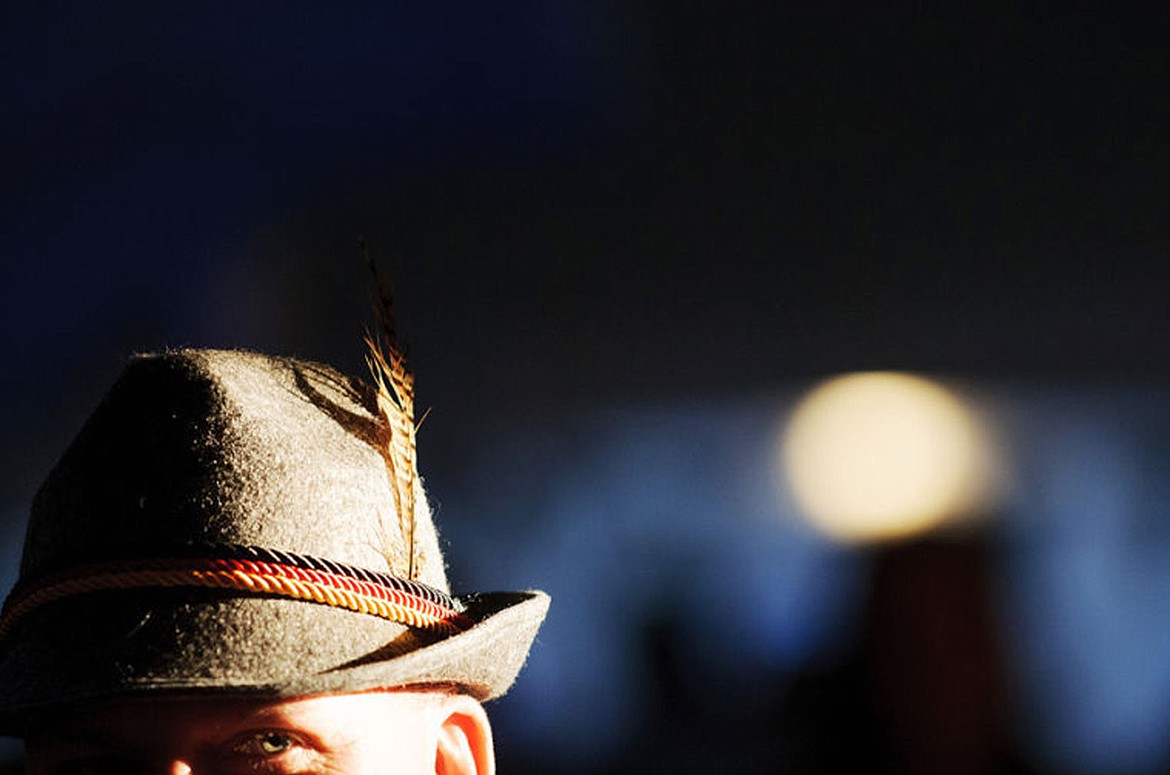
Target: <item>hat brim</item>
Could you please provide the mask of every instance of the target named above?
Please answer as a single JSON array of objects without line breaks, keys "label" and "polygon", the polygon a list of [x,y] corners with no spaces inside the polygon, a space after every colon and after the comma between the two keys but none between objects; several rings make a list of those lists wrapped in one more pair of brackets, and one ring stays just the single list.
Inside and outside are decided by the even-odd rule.
[{"label": "hat brim", "polygon": [[471,627],[445,636],[414,630],[370,616],[299,601],[263,598],[213,597],[160,589],[152,593],[118,593],[116,602],[106,592],[60,601],[30,615],[0,652],[0,682],[7,690],[0,698],[0,734],[20,734],[27,718],[58,707],[141,696],[205,696],[209,694],[285,698],[423,686],[453,686],[482,700],[498,697],[510,687],[522,667],[549,605],[549,596],[539,591],[483,593],[462,598]]}]

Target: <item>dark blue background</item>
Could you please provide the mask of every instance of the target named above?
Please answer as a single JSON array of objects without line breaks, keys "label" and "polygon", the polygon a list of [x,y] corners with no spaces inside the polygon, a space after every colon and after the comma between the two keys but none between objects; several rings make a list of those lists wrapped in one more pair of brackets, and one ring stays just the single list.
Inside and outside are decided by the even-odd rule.
[{"label": "dark blue background", "polygon": [[[1148,679],[1166,629],[1116,626],[1093,612],[1158,623],[1157,609],[1118,607],[1164,578],[1158,554],[1134,555],[1141,541],[1102,541],[1136,520],[1161,537],[1165,517],[1155,497],[1165,456],[1159,449],[1167,346],[1166,75],[1163,21],[1156,12],[980,7],[963,11],[706,3],[346,4],[9,3],[0,14],[0,197],[0,347],[7,355],[0,390],[3,525],[14,538],[35,487],[130,352],[182,345],[243,347],[325,360],[360,374],[366,286],[355,242],[361,234],[395,279],[423,403],[434,407],[422,438],[423,467],[452,547],[456,583],[549,586],[558,602],[525,684],[495,710],[509,770],[569,771],[649,761],[655,746],[680,747],[663,729],[708,729],[708,754],[736,750],[761,773],[819,759],[802,707],[840,680],[865,595],[869,555],[828,546],[772,501],[769,443],[796,393],[822,374],[875,367],[912,369],[977,379],[1022,445],[1026,480],[994,542],[992,571],[1006,589],[996,606],[1020,651],[1011,662],[1021,706],[1017,762],[1061,772],[1152,772],[1166,764],[1166,747],[1142,724],[1170,704],[1167,681]],[[757,607],[720,622],[677,603],[697,579],[754,594]],[[749,723],[710,725],[737,698]],[[1082,446],[1025,444],[1057,428]],[[692,700],[671,693],[668,666],[679,665]],[[1049,594],[1069,607],[1045,627],[1029,611],[1054,611]],[[1065,676],[1098,676],[1064,696]],[[737,524],[716,548],[712,525]]]}]

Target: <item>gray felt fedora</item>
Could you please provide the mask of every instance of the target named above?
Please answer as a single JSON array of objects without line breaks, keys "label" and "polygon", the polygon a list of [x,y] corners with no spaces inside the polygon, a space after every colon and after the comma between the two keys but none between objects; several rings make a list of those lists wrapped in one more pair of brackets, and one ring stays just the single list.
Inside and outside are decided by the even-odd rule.
[{"label": "gray felt fedora", "polygon": [[384,435],[375,388],[320,364],[236,351],[182,350],[135,357],[60,460],[35,498],[17,585],[0,616],[0,732],[18,732],[23,718],[62,705],[161,693],[183,696],[222,692],[263,697],[289,697],[413,686],[449,685],[485,699],[503,694],[519,672],[548,606],[548,596],[538,591],[450,596],[439,542],[420,485],[414,482],[414,525],[405,536],[380,440]]}]

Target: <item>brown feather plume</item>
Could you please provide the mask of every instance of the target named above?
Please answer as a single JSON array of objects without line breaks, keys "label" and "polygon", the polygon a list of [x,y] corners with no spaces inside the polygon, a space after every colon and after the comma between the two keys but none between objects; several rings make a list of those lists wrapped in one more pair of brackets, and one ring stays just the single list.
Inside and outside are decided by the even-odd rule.
[{"label": "brown feather plume", "polygon": [[398,344],[393,299],[389,286],[382,281],[363,239],[361,249],[373,280],[373,306],[380,333],[364,337],[369,351],[366,359],[376,386],[378,411],[387,431],[384,447],[380,449],[386,463],[401,531],[408,550],[408,579],[416,579],[415,510],[414,491],[418,477],[414,412],[414,376],[407,370],[405,352]]}]

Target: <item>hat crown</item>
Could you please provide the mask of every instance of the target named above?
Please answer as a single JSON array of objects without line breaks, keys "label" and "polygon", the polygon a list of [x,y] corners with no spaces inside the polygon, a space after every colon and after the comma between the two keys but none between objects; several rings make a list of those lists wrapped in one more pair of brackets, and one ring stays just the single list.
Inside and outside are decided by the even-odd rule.
[{"label": "hat crown", "polygon": [[[385,461],[377,447],[380,423],[373,388],[321,364],[236,351],[180,350],[136,357],[53,470],[34,501],[21,576],[116,558],[160,556],[190,543],[242,544],[310,555],[406,577],[412,551],[400,527]],[[415,486],[415,579],[445,592],[448,587],[435,529],[420,486]]]}]

